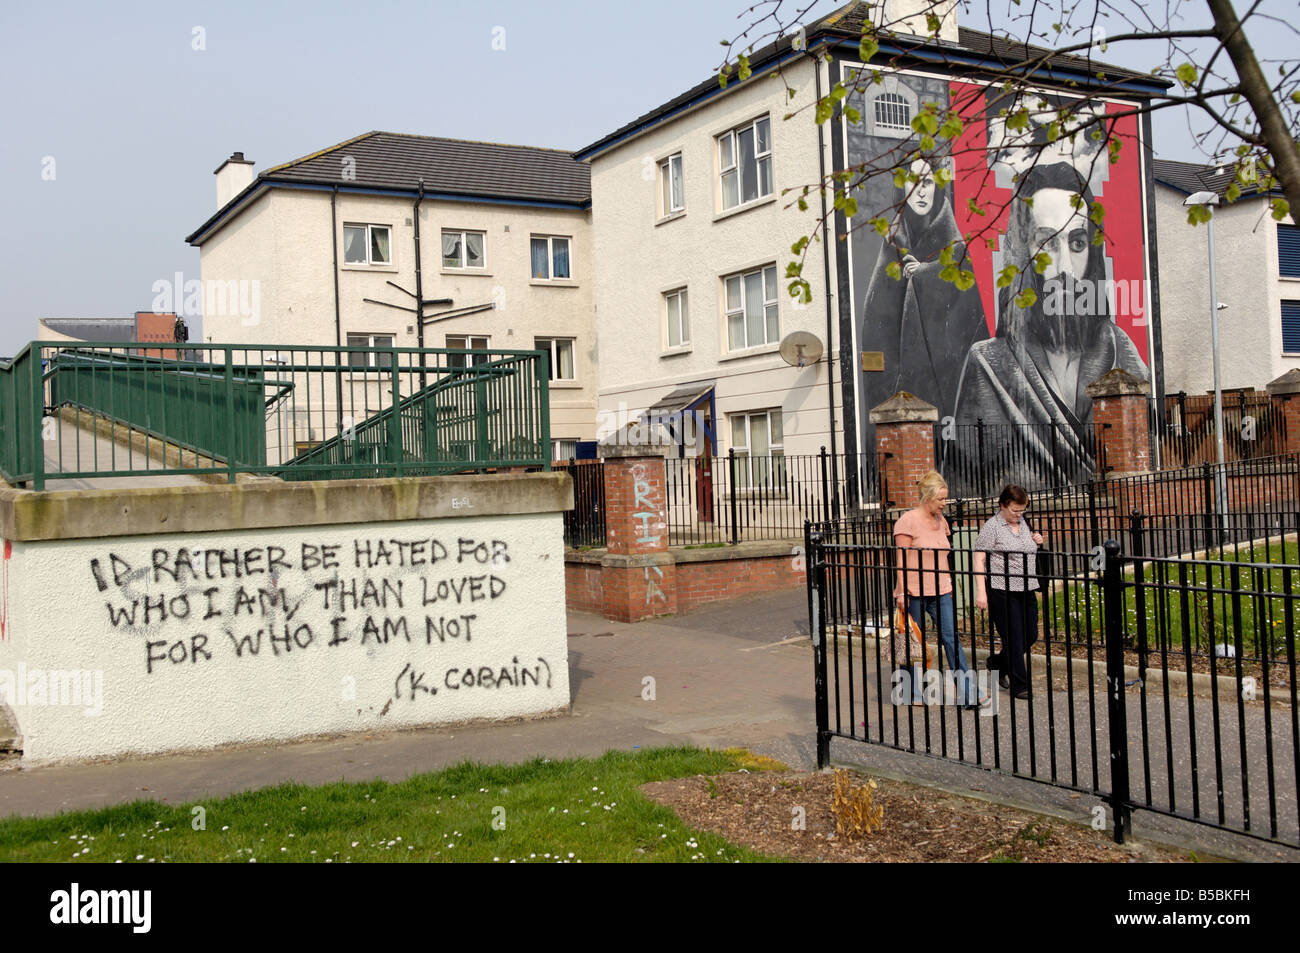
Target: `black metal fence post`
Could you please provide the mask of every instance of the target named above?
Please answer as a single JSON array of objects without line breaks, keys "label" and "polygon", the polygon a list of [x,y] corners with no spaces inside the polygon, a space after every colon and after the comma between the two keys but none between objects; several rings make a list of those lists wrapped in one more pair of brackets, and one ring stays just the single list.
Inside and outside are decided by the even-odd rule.
[{"label": "black metal fence post", "polygon": [[820,532],[809,532],[806,568],[811,592],[811,606],[810,631],[814,649],[815,685],[816,751],[818,770],[824,769],[828,765],[830,740],[825,624],[824,562],[822,556],[822,536]]},{"label": "black metal fence post", "polygon": [[977,456],[979,471],[979,490],[981,497],[989,497],[989,492],[987,482],[987,470],[985,458],[985,450],[984,423],[982,418],[977,418],[976,426],[977,448]]},{"label": "black metal fence post", "polygon": [[1130,791],[1128,734],[1126,710],[1123,631],[1124,607],[1124,587],[1119,543],[1112,539],[1104,543],[1105,563],[1103,579],[1104,625],[1110,754],[1111,791],[1109,796],[1116,843],[1123,843],[1130,825]]},{"label": "black metal fence post", "polygon": [[827,465],[827,453],[825,445],[820,448],[819,458],[821,483],[821,504],[822,520],[828,522],[831,518],[831,502],[829,492]]},{"label": "black metal fence post", "polygon": [[728,450],[731,529],[731,542],[733,546],[739,543],[738,513],[739,509],[737,476],[736,471],[736,460],[735,447]]}]

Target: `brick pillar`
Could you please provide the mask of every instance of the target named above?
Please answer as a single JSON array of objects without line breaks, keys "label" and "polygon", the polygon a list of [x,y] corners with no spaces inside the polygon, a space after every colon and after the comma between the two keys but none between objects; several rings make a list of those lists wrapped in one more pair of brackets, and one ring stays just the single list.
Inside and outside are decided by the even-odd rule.
[{"label": "brick pillar", "polygon": [[1279,442],[1279,452],[1288,454],[1300,452],[1300,369],[1293,368],[1265,386],[1270,397],[1275,417],[1282,425],[1282,438]]},{"label": "brick pillar", "polygon": [[632,623],[646,618],[677,613],[676,567],[668,548],[668,525],[664,458],[669,447],[651,441],[635,422],[597,449],[604,462],[607,554],[602,560],[602,581],[605,618]]},{"label": "brick pillar", "polygon": [[1116,478],[1150,471],[1151,457],[1148,407],[1149,383],[1120,368],[1115,368],[1087,386],[1086,391],[1093,400],[1093,428],[1100,458],[1098,464],[1106,468],[1106,478]]},{"label": "brick pillar", "polygon": [[916,486],[922,476],[935,468],[934,447],[934,423],[939,419],[936,407],[907,392],[899,392],[869,412],[870,422],[875,426],[877,458],[881,468],[882,503],[886,509],[895,506],[910,506],[916,503]]}]

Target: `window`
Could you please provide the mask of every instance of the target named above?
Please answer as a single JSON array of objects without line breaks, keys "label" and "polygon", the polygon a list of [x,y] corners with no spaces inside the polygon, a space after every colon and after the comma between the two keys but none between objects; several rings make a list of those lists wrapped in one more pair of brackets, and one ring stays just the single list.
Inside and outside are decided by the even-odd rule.
[{"label": "window", "polygon": [[779,337],[777,295],[777,275],[775,266],[768,266],[758,270],[725,278],[725,301],[728,335],[728,350],[737,350],[777,342]]},{"label": "window", "polygon": [[344,260],[346,264],[374,265],[391,264],[390,231],[389,226],[373,225],[344,224]]},{"label": "window", "polygon": [[533,236],[530,242],[532,278],[538,280],[565,279],[571,278],[570,256],[570,241],[569,237],[553,236]]},{"label": "window", "polygon": [[662,206],[661,217],[670,215],[684,210],[684,193],[682,155],[678,153],[662,161],[659,166],[662,189]]},{"label": "window", "polygon": [[718,137],[718,156],[721,187],[722,209],[726,210],[772,193],[770,121],[765,117]]},{"label": "window", "polygon": [[667,321],[667,343],[670,348],[683,346],[690,344],[687,290],[683,288],[675,291],[666,293],[665,298]]},{"label": "window", "polygon": [[874,98],[874,114],[875,124],[877,129],[911,133],[911,105],[905,97],[895,92],[884,92]]},{"label": "window", "polygon": [[568,461],[576,458],[578,440],[564,439],[554,439],[551,441],[552,449],[552,459],[555,461]]},{"label": "window", "polygon": [[1282,321],[1283,353],[1300,353],[1300,301],[1290,300],[1281,301]]},{"label": "window", "polygon": [[[489,338],[485,336],[459,335],[446,335],[446,347],[450,350],[487,350],[489,346]],[[453,368],[464,368],[468,366],[485,363],[488,359],[488,355],[483,354],[465,355],[450,354],[447,359],[449,366]]]},{"label": "window", "polygon": [[442,233],[442,245],[443,267],[449,269],[481,269],[485,267],[484,247],[485,243],[485,232],[446,231],[445,229]]},{"label": "window", "polygon": [[[361,369],[369,367],[391,367],[393,362],[393,352],[369,353],[365,352],[351,351],[348,355],[349,367]],[[394,335],[370,335],[349,333],[346,342],[348,348],[391,348],[394,344]]]},{"label": "window", "polygon": [[550,381],[572,381],[576,379],[574,361],[574,339],[548,338],[536,338],[534,345],[536,350],[548,351],[550,355]]},{"label": "window", "polygon": [[1278,224],[1277,229],[1279,260],[1279,272],[1282,277],[1300,278],[1300,228],[1293,225]]},{"label": "window", "polygon": [[786,483],[783,445],[782,412],[775,409],[753,413],[731,415],[731,444],[737,460],[736,475],[736,490],[765,489],[784,489]]}]

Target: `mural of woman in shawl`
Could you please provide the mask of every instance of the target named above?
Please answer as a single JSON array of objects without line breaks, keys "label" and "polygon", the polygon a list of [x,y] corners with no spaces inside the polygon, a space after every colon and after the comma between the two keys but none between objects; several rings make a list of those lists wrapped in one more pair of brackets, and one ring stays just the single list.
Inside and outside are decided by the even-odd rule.
[{"label": "mural of woman in shawl", "polygon": [[[960,292],[955,285],[940,278],[940,252],[952,242],[954,261],[961,265],[967,251],[956,224],[952,206],[952,187],[936,188],[932,164],[919,158],[909,165],[920,181],[896,189],[895,200],[901,208],[883,242],[868,287],[860,319],[860,344],[862,351],[883,352],[884,372],[863,372],[864,411],[904,390],[938,406],[941,418],[953,414],[960,371],[971,346],[989,335],[977,286]],[[886,269],[896,261],[901,269],[900,279],[891,278]]]},{"label": "mural of woman in shawl", "polygon": [[[1092,242],[1097,229],[1088,215],[1094,195],[1073,164],[1038,165],[1023,176],[1017,191],[1018,198],[1031,198],[1033,205],[1015,201],[1005,240],[1006,262],[1017,265],[1037,299],[1022,308],[1012,287],[1001,289],[996,337],[972,345],[960,382],[956,418],[958,424],[1013,424],[1022,429],[999,427],[988,432],[985,442],[985,468],[1014,458],[1014,471],[990,473],[991,485],[1007,482],[1046,484],[1086,480],[1097,465],[1091,452],[1092,400],[1085,388],[1113,368],[1121,368],[1143,380],[1150,375],[1134,344],[1112,319],[1105,289],[1108,285],[1104,246]],[[1052,261],[1041,274],[1034,269],[1034,258],[1044,252]]]}]

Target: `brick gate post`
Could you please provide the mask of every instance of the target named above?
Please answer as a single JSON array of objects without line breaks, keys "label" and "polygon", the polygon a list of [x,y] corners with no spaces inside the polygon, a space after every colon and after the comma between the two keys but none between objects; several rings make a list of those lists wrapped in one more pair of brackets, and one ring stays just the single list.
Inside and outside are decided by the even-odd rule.
[{"label": "brick gate post", "polygon": [[1104,476],[1099,478],[1112,479],[1130,475],[1149,472],[1151,464],[1150,431],[1147,398],[1151,391],[1149,383],[1120,368],[1115,368],[1087,386],[1086,391],[1093,400],[1093,424],[1100,468],[1104,468]]},{"label": "brick gate post", "polygon": [[1274,413],[1274,419],[1280,422],[1282,429],[1282,439],[1278,441],[1278,452],[1285,454],[1300,452],[1300,369],[1293,368],[1266,385],[1266,389],[1270,397]]},{"label": "brick gate post", "polygon": [[910,506],[916,504],[916,484],[925,473],[935,468],[934,443],[934,424],[938,419],[937,407],[907,392],[899,392],[870,411],[869,420],[875,427],[877,456],[881,469],[882,508],[886,510],[896,506]]}]

